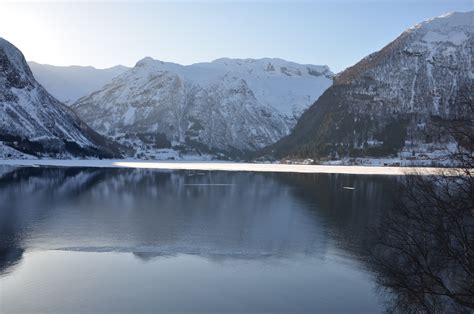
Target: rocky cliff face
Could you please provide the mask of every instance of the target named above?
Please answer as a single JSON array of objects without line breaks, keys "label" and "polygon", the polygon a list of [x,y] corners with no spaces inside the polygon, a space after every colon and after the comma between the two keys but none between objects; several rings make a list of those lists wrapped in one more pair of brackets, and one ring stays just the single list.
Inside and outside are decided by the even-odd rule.
[{"label": "rocky cliff face", "polygon": [[134,146],[137,151],[143,150],[144,146],[158,149],[171,147],[210,153],[222,153],[228,156],[237,156],[249,151],[257,150],[275,142],[290,132],[300,114],[331,84],[332,74],[326,66],[301,65],[278,59],[243,60],[227,59],[219,59],[210,63],[202,63],[186,66],[145,58],[137,63],[135,67],[116,78],[102,89],[78,100],[72,107],[94,129],[123,143]]},{"label": "rocky cliff face", "polygon": [[1,157],[6,158],[17,155],[12,152],[22,152],[29,155],[62,157],[81,156],[97,156],[110,157],[119,155],[115,147],[104,138],[92,130],[84,123],[70,110],[49,94],[34,78],[21,52],[6,40],[0,38],[0,151],[5,150],[11,152]]},{"label": "rocky cliff face", "polygon": [[462,121],[472,124],[473,94],[473,82],[474,12],[454,13],[428,20],[409,29],[381,50],[368,56],[352,67],[335,76],[334,84],[303,114],[291,135],[265,151],[279,157],[291,155],[304,157],[343,156],[385,156],[403,151],[427,151],[444,147],[455,139],[435,133],[434,124]]}]

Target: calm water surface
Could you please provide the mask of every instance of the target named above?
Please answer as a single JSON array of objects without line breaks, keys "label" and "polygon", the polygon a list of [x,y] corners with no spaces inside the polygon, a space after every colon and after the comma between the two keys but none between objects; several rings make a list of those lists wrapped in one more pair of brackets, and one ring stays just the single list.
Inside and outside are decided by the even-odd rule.
[{"label": "calm water surface", "polygon": [[66,168],[5,168],[0,168],[0,313],[21,312],[95,313],[106,312],[242,312],[378,313],[383,311],[383,303],[372,276],[363,262],[364,242],[367,227],[374,223],[376,216],[392,203],[399,179],[395,177],[346,175],[231,172],[169,171],[121,169]]}]

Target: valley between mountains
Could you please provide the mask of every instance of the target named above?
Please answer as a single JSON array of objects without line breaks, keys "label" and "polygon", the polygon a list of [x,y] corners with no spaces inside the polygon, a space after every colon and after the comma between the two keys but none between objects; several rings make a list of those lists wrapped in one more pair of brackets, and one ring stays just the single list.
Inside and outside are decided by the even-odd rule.
[{"label": "valley between mountains", "polygon": [[145,57],[133,67],[116,66],[108,69],[75,66],[62,67],[26,62],[22,53],[11,43],[4,39],[0,39],[0,157],[5,159],[22,158],[128,158],[162,160],[305,160],[310,163],[373,158],[442,159],[451,149],[472,149],[472,143],[464,143],[442,130],[454,125],[462,125],[467,132],[473,132],[473,83],[474,11],[464,13],[452,13],[424,21],[408,29],[379,51],[371,54],[340,73],[334,74],[327,65],[300,64],[275,58],[249,59],[235,59],[223,58],[210,62],[182,65]]}]

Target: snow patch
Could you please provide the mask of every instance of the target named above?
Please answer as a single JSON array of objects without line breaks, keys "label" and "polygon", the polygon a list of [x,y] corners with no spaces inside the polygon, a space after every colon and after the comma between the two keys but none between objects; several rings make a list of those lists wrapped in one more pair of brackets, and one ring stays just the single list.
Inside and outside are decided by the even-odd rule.
[{"label": "snow patch", "polygon": [[[130,125],[134,123],[135,119],[136,108],[131,106],[129,106],[123,117],[123,123],[126,125]],[[110,125],[109,126],[110,128]]]},{"label": "snow patch", "polygon": [[450,42],[451,43],[455,45],[460,45],[470,38],[463,32],[452,32],[448,34],[443,34],[438,32],[430,31],[426,33],[426,35],[421,39],[424,41],[428,43]]}]

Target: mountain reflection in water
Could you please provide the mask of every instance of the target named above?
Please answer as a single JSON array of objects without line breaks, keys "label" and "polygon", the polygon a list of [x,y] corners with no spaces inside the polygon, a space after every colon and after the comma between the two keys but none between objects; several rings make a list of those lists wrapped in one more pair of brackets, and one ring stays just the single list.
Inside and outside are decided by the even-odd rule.
[{"label": "mountain reflection in water", "polygon": [[[39,251],[132,253],[135,258],[147,263],[159,258],[187,255],[199,256],[214,261],[258,260],[263,262],[271,260],[305,261],[314,260],[333,260],[337,267],[345,267],[344,263],[352,264],[351,268],[365,272],[362,258],[367,227],[374,223],[381,212],[391,204],[399,181],[397,177],[347,175],[197,171],[171,171],[131,169],[64,168],[5,168],[0,169],[0,278],[7,278],[21,269],[22,258],[26,260],[29,253]],[[348,186],[355,189],[344,189]]]}]

